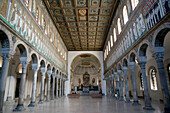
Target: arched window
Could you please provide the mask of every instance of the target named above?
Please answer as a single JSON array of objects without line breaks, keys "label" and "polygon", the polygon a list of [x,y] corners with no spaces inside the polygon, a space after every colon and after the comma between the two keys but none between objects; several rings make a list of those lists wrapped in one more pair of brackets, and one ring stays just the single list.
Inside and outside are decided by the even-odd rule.
[{"label": "arched window", "polygon": [[114,42],[116,42],[117,38],[116,33],[116,31],[115,27],[113,31],[114,35]]},{"label": "arched window", "polygon": [[169,80],[169,85],[170,83],[170,64],[168,64],[167,68]]},{"label": "arched window", "polygon": [[122,33],[121,32],[121,25],[120,18],[118,18],[117,22],[118,30],[118,34]]},{"label": "arched window", "polygon": [[25,0],[25,6],[28,7],[29,5],[29,0]]},{"label": "arched window", "polygon": [[110,36],[111,48],[113,45],[113,39],[112,35]]},{"label": "arched window", "polygon": [[153,90],[157,90],[157,86],[156,73],[156,69],[154,68],[153,67],[150,71],[150,77],[151,89]]},{"label": "arched window", "polygon": [[140,73],[140,90],[144,90],[143,80],[142,73]]},{"label": "arched window", "polygon": [[128,18],[127,7],[125,6],[124,5],[123,12],[124,24],[126,24],[128,20]]},{"label": "arched window", "polygon": [[131,0],[132,8],[133,11],[137,5],[138,5],[139,1],[140,0]]},{"label": "arched window", "polygon": [[110,41],[108,41],[108,49],[110,52]]},{"label": "arched window", "polygon": [[39,15],[39,11],[37,6],[36,13],[36,21],[38,22]]}]

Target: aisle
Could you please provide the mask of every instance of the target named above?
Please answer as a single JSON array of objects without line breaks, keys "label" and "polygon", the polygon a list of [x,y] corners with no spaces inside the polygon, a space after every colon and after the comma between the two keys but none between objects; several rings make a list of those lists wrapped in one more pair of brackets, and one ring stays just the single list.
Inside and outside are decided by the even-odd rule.
[{"label": "aisle", "polygon": [[[34,108],[29,108],[26,106],[30,102],[26,103],[25,102],[26,111],[20,112],[18,113],[161,113],[159,107],[162,107],[162,105],[159,105],[153,104],[153,107],[157,110],[153,111],[149,111],[143,110],[143,103],[141,100],[140,102],[142,105],[140,106],[134,106],[131,104],[126,103],[117,101],[117,100],[114,101],[111,99],[104,97],[101,99],[94,99],[89,96],[82,96],[78,99],[74,98],[70,99],[66,97],[63,97],[53,101],[49,102],[44,102],[44,104],[40,105],[39,104]],[[13,113],[12,110],[15,106],[16,105],[9,106],[11,105],[7,105],[6,107],[5,105],[4,113]]]}]

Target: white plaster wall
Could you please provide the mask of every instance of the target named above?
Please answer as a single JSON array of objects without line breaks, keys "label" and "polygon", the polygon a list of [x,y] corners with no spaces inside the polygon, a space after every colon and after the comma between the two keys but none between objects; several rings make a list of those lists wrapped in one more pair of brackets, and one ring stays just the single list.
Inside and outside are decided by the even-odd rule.
[{"label": "white plaster wall", "polygon": [[65,91],[66,93],[64,94],[68,95],[70,92],[71,87],[70,89],[71,85],[70,87],[70,73],[71,75],[70,70],[71,64],[75,57],[82,54],[91,54],[97,57],[100,62],[101,66],[102,81],[102,93],[106,94],[106,84],[104,80],[103,81],[104,75],[103,76],[104,72],[103,59],[103,51],[68,51],[68,82],[67,80],[65,84],[66,88],[65,86]]}]

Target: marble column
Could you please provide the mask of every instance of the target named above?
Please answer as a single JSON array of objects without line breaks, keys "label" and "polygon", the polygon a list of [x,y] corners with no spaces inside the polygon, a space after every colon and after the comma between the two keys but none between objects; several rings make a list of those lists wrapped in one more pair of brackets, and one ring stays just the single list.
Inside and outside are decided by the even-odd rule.
[{"label": "marble column", "polygon": [[130,101],[129,92],[128,84],[127,73],[127,67],[123,67],[123,70],[125,81],[126,95],[126,102],[128,103],[132,102]]},{"label": "marble column", "polygon": [[108,96],[111,97],[111,88],[110,85],[111,87],[110,80],[110,76],[108,74]]},{"label": "marble column", "polygon": [[58,74],[56,78],[57,79],[56,88],[56,98],[58,98]]},{"label": "marble column", "polygon": [[53,82],[52,86],[53,84],[52,89],[52,96],[51,100],[54,100],[54,96],[55,84],[55,78],[56,74],[55,73],[51,74],[54,76],[52,76],[53,78]]},{"label": "marble column", "polygon": [[62,80],[62,96],[64,96],[64,93],[63,95],[64,91],[64,77]]},{"label": "marble column", "polygon": [[139,61],[140,59],[139,63],[138,63],[141,68],[143,81],[144,89],[144,93],[145,105],[144,109],[151,110],[153,110],[153,108],[150,101],[150,97],[148,89],[148,85],[147,80],[145,67],[146,63],[146,58],[147,60],[146,56],[141,56],[143,57],[139,57]]},{"label": "marble column", "polygon": [[111,73],[109,77],[110,89],[110,97],[112,97],[112,78]]},{"label": "marble column", "polygon": [[113,83],[112,90],[112,96],[114,99],[115,95],[115,91],[114,80],[114,74],[112,74],[112,79]]},{"label": "marble column", "polygon": [[140,105],[138,101],[138,97],[136,84],[135,71],[135,67],[136,63],[134,62],[130,62],[129,64],[131,71],[132,80],[133,90],[133,105]]},{"label": "marble column", "polygon": [[122,71],[120,70],[118,70],[119,78],[119,90],[120,94],[119,101],[124,101],[123,88],[123,84],[121,74],[122,76]]},{"label": "marble column", "polygon": [[24,85],[25,86],[26,75],[28,63],[27,61],[27,57],[21,57],[20,60],[22,64],[22,71],[20,83],[19,93],[19,97],[17,106],[16,107],[13,111],[21,111],[25,110],[23,103],[24,89],[25,89]]},{"label": "marble column", "polygon": [[[158,69],[159,75],[161,86],[162,92],[164,99],[164,111],[165,113],[169,113],[170,111],[170,97],[168,89],[167,79],[166,77],[163,61],[164,53],[164,48],[158,47],[155,48],[157,52],[153,54],[153,56],[156,60]],[[163,52],[159,52],[161,49]]]},{"label": "marble column", "polygon": [[35,104],[36,98],[36,90],[37,80],[38,66],[37,64],[32,64],[32,67],[34,71],[33,81],[32,86],[32,90],[31,101],[29,105],[27,106],[30,107],[35,107],[36,103]]},{"label": "marble column", "polygon": [[117,76],[117,72],[114,72],[115,77],[116,81],[116,88],[117,98],[119,98],[119,81]]},{"label": "marble column", "polygon": [[8,54],[9,52],[9,51],[5,53],[0,52],[3,54],[1,55],[3,59],[3,62],[1,71],[0,76],[0,112],[4,111],[3,110],[4,95],[5,93],[5,87],[8,74],[9,64],[12,57],[13,56]]},{"label": "marble column", "polygon": [[50,94],[50,80],[51,74],[51,70],[48,70],[47,73],[48,77],[47,75],[47,92],[46,101],[49,102]]},{"label": "marble column", "polygon": [[40,95],[40,99],[39,104],[43,104],[44,98],[44,82],[46,70],[45,67],[42,67],[41,70],[41,75],[42,73],[41,78],[41,86]]},{"label": "marble column", "polygon": [[59,80],[60,78],[60,84],[59,93],[59,97],[61,97],[61,83],[62,85],[61,80],[62,77],[60,76]]}]

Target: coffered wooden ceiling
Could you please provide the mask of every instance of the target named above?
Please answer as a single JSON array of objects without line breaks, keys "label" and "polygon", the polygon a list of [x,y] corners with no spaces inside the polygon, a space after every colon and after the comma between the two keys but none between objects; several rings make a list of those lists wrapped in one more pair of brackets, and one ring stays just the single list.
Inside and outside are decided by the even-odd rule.
[{"label": "coffered wooden ceiling", "polygon": [[119,0],[44,0],[44,2],[49,12],[53,19],[53,20],[57,27],[69,51],[70,50],[97,50],[102,50],[111,23],[115,10],[117,6],[115,5],[117,4]]}]

